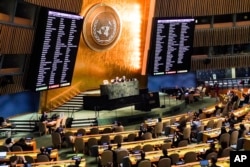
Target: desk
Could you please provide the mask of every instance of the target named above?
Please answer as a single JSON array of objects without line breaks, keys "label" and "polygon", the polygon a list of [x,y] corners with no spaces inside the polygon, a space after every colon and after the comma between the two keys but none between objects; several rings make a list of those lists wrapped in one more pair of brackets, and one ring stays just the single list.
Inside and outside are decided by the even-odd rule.
[{"label": "desk", "polygon": [[[42,162],[32,163],[32,167],[37,166],[50,167],[54,165],[58,167],[60,166],[61,167],[70,166],[68,165],[73,165],[75,164],[75,160],[59,160],[61,161],[56,161]],[[81,159],[81,163],[80,163],[79,167],[86,167],[86,161],[85,159]],[[21,164],[17,164],[18,167],[23,167],[23,165]]]},{"label": "desk", "polygon": [[243,107],[233,111],[234,112],[232,112],[234,116],[238,118],[246,115],[250,110],[250,105],[247,105]]},{"label": "desk", "polygon": [[[202,152],[203,152],[209,148],[210,144],[208,143],[203,143],[201,144],[197,144],[191,145],[184,147],[180,147],[168,149],[168,155],[170,155],[174,153],[178,153],[180,158],[183,158],[185,153],[192,151],[196,152],[198,154]],[[162,150],[158,150],[158,151],[145,152],[146,156],[145,158],[150,160],[153,163],[157,163],[159,161],[159,157],[162,156]],[[129,156],[130,162],[131,160],[132,165],[135,165],[138,159],[141,159],[140,154],[130,154]],[[218,148],[218,145],[215,146]]]},{"label": "desk", "polygon": [[[99,129],[99,133],[103,133],[101,132],[106,128],[111,128],[112,129],[114,125],[110,124],[108,125],[94,126],[84,127],[82,128],[86,130],[86,134],[90,134],[90,130],[93,128],[98,128]],[[79,128],[64,128],[66,129],[63,131],[68,132],[76,133],[78,129],[81,129]]]},{"label": "desk", "polygon": [[[139,130],[134,130],[132,131],[128,131],[118,132],[110,133],[100,134],[90,135],[80,136],[78,137],[83,138],[84,142],[88,142],[88,139],[91,138],[96,138],[99,142],[101,138],[101,137],[105,135],[108,135],[110,137],[110,141],[114,140],[114,137],[117,135],[122,135],[124,140],[125,139],[126,139],[128,135],[129,134],[133,133],[136,134],[137,138],[139,134]],[[79,136],[73,136],[72,141],[74,143],[75,138]]]},{"label": "desk", "polygon": [[[38,150],[36,151],[30,151],[14,152],[7,152],[7,156],[4,158],[0,159],[0,162],[8,162],[10,161],[10,157],[14,155],[19,156],[23,156],[27,155],[32,157],[35,161],[37,158],[37,154],[41,152]],[[57,149],[55,149],[51,151],[50,158],[55,160],[56,162],[59,158],[58,159],[58,154],[59,154]]]},{"label": "desk", "polygon": [[[217,162],[216,164],[221,167],[230,167],[230,161],[229,157],[224,157],[226,158],[219,158],[218,157]],[[198,161],[196,162],[194,162],[181,165],[173,165],[170,167],[200,167],[200,162]],[[208,162],[211,163],[211,161]]]},{"label": "desk", "polygon": [[[136,146],[140,146],[141,148],[142,149],[144,145],[150,144],[151,145],[156,149],[160,149],[163,144],[168,143],[172,143],[170,142],[166,142],[169,140],[173,141],[172,140],[172,138],[166,137],[161,137],[163,138],[158,138],[146,140],[135,141],[131,142],[123,142],[122,144],[122,148],[126,148],[127,150],[131,152]],[[105,146],[100,145],[99,144],[98,149],[99,154],[103,154],[101,153],[105,150]],[[117,147],[117,144],[111,144],[113,150],[114,148],[114,151]]]}]

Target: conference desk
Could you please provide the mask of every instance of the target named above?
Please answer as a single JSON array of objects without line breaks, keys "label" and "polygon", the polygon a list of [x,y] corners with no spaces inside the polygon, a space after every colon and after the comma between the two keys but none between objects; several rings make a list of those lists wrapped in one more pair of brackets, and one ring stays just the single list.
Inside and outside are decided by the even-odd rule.
[{"label": "conference desk", "polygon": [[222,103],[218,103],[216,104],[205,108],[201,111],[207,115],[209,115],[213,113],[214,111],[216,106],[217,106],[222,109],[223,107],[224,109],[224,105]]},{"label": "conference desk", "polygon": [[[221,131],[221,128],[216,128],[214,129],[203,131],[203,141],[204,143],[207,142],[208,139],[212,139],[216,138],[220,135]],[[250,122],[240,122],[236,124],[233,126],[237,129],[240,129],[240,124],[244,124],[246,128],[247,127],[248,127],[250,126]],[[226,130],[229,131],[229,126],[228,127],[227,125]]]},{"label": "conference desk", "polygon": [[[196,152],[197,154],[197,155],[202,153],[209,148],[210,144],[211,143],[201,143],[203,144],[199,144],[189,145],[184,147],[180,147],[168,149],[168,155],[174,154],[175,153],[179,154],[179,158],[183,158],[185,154],[186,153],[192,151]],[[159,151],[155,151],[145,152],[146,155],[145,158],[150,160],[153,163],[157,163],[159,160],[160,156],[162,156],[162,150],[157,150]],[[129,157],[130,160],[132,165],[135,165],[137,161],[141,159],[140,154],[130,154]],[[219,146],[220,145],[216,144],[216,148],[219,148]]]},{"label": "conference desk", "polygon": [[[105,128],[111,128],[112,129],[114,125],[110,124],[108,125],[94,126],[82,127],[82,129],[85,129],[86,133],[86,134],[90,134],[91,129],[94,128],[98,128],[99,129],[99,133],[102,133]],[[78,129],[81,129],[79,128],[65,128],[64,131],[67,132],[71,132],[75,134],[76,133]]]},{"label": "conference desk", "polygon": [[[142,150],[143,146],[149,144],[153,146],[155,150],[158,150],[162,148],[160,147],[166,143],[170,143],[170,147],[172,143],[172,138],[166,137],[159,137],[161,138],[156,138],[152,139],[144,140],[129,142],[123,142],[122,144],[122,148],[126,148],[129,152],[135,151],[134,148],[141,148],[138,150]],[[107,146],[103,145],[100,145],[99,144],[98,149],[99,154],[103,154],[102,153],[106,148],[107,150]],[[117,144],[109,144],[111,145],[113,150],[117,149]]]},{"label": "conference desk", "polygon": [[[16,156],[31,156],[36,162],[37,158],[37,154],[41,152],[38,150],[36,151],[25,151],[11,152],[7,152],[7,153],[6,157],[0,159],[0,162],[8,162],[10,161],[10,157],[15,155]],[[52,159],[55,161],[57,161],[59,158],[59,153],[57,149],[53,149],[51,152],[50,157]]]},{"label": "conference desk", "polygon": [[[61,161],[56,161],[42,162],[38,162],[30,164],[32,165],[32,167],[36,166],[49,167],[53,166],[60,167],[66,167],[70,165],[74,165],[75,164],[75,160],[59,160]],[[85,159],[81,159],[81,161],[79,167],[86,167],[86,161]],[[18,164],[15,166],[19,167],[23,167],[23,164]]]},{"label": "conference desk", "polygon": [[[29,151],[36,151],[37,149],[37,144],[35,139],[31,139],[33,140],[25,140],[25,143],[33,148],[32,149],[32,150]],[[7,139],[3,139],[1,140],[0,141],[0,145],[4,145],[5,144],[5,140]],[[20,139],[14,139],[14,143],[18,141]]]},{"label": "conference desk", "polygon": [[250,105],[246,105],[246,106],[241,107],[243,108],[238,108],[238,109],[233,111],[232,114],[236,117],[238,118],[241,117],[245,116],[250,110]]},{"label": "conference desk", "polygon": [[112,141],[113,141],[115,136],[118,135],[122,135],[124,140],[125,139],[126,139],[128,135],[133,133],[134,135],[135,133],[137,138],[139,134],[139,130],[133,130],[131,131],[115,132],[111,133],[99,134],[92,135],[76,136],[72,136],[72,142],[74,143],[75,138],[83,138],[84,143],[85,142],[88,142],[88,139],[92,138],[96,138],[99,142],[101,138],[101,137],[107,135],[109,136],[111,142]]},{"label": "conference desk", "polygon": [[[219,158],[218,157],[217,162],[216,164],[221,167],[230,167],[230,158],[228,157],[224,157],[226,158]],[[188,163],[181,165],[173,165],[170,167],[201,167],[200,162],[201,161],[197,161],[197,162]],[[209,163],[211,164],[211,162],[209,159]]]}]

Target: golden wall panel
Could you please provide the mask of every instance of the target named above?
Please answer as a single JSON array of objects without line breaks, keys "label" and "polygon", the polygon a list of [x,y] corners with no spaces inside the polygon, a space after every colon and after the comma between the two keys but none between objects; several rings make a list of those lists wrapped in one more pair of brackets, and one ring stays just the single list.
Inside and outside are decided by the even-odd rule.
[{"label": "golden wall panel", "polygon": [[75,89],[79,91],[83,91],[95,89],[99,89],[100,84],[106,79],[110,80],[118,76],[120,77],[124,75],[128,78],[137,78],[140,82],[140,87],[146,87],[146,76],[141,76],[141,66],[143,58],[144,49],[144,45],[146,38],[147,25],[149,9],[149,0],[102,0],[104,1],[96,0],[84,0],[82,8],[81,15],[85,16],[88,10],[94,5],[101,2],[116,9],[120,16],[122,27],[120,38],[114,47],[110,49],[102,51],[95,51],[90,49],[86,44],[83,38],[81,36],[75,67],[72,86],[68,88],[50,90],[43,94],[41,101],[41,108],[51,108],[51,106],[57,106],[60,102],[60,98],[70,98],[71,94],[64,94],[70,89]]}]

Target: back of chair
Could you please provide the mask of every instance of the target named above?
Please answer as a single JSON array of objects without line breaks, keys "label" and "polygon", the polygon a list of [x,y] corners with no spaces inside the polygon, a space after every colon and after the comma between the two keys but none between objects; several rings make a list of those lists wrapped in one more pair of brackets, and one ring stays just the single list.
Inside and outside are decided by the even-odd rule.
[{"label": "back of chair", "polygon": [[163,158],[159,160],[157,167],[171,167],[171,159],[169,158]]},{"label": "back of chair", "polygon": [[222,140],[223,141],[227,142],[227,145],[229,145],[230,139],[230,134],[229,133],[225,133],[221,135],[219,140],[219,144],[221,144]]},{"label": "back of chair", "polygon": [[179,140],[178,147],[184,147],[188,145],[188,140],[181,140],[180,142]]},{"label": "back of chair", "polygon": [[55,148],[59,148],[60,150],[62,142],[62,141],[60,133],[56,132],[52,132],[51,136],[52,138],[52,143]]},{"label": "back of chair", "polygon": [[38,155],[37,158],[36,162],[49,162],[50,160],[48,156],[46,155]]},{"label": "back of chair", "polygon": [[222,126],[223,119],[222,121],[222,119],[218,119],[214,126],[214,128],[221,128]]},{"label": "back of chair", "polygon": [[0,145],[0,152],[9,152],[10,151],[8,147],[4,145]]},{"label": "back of chair", "polygon": [[165,143],[161,145],[161,149],[164,150],[162,149],[167,149],[171,148],[172,144],[171,142],[167,142],[169,143]]},{"label": "back of chair", "polygon": [[90,129],[90,134],[99,134],[99,128],[98,127],[94,127]]},{"label": "back of chair", "polygon": [[80,128],[77,130],[77,134],[80,134],[85,135],[86,134],[86,130],[82,128]]},{"label": "back of chair", "polygon": [[115,135],[113,142],[114,143],[122,143],[123,141],[123,136],[119,134]]},{"label": "back of chair", "polygon": [[148,160],[143,160],[139,162],[138,167],[151,167],[151,162]]},{"label": "back of chair", "polygon": [[150,132],[145,132],[147,133],[143,134],[142,138],[145,140],[150,139],[152,139],[152,133]]},{"label": "back of chair", "polygon": [[191,128],[189,127],[185,127],[183,131],[183,139],[185,139],[189,141],[190,141],[191,132]]},{"label": "back of chair", "polygon": [[77,137],[75,140],[74,144],[74,148],[76,153],[84,153],[85,149],[85,145],[84,141],[82,137]]},{"label": "back of chair", "polygon": [[105,150],[101,155],[101,165],[103,166],[107,166],[108,163],[113,162],[113,152],[110,150]]},{"label": "back of chair", "polygon": [[47,134],[48,132],[48,128],[47,128],[45,123],[41,122],[38,122],[38,125],[40,136],[44,134]]},{"label": "back of chair", "polygon": [[102,133],[112,133],[112,129],[108,127],[106,129],[105,127]]},{"label": "back of chair", "polygon": [[122,161],[122,167],[131,167],[132,165],[131,160],[130,162],[129,156],[125,156]]},{"label": "back of chair", "polygon": [[230,147],[225,148],[222,152],[221,157],[229,157],[230,155],[230,151],[232,151],[234,150]]},{"label": "back of chair", "polygon": [[127,138],[127,142],[135,141],[136,139],[136,134],[135,133],[132,133],[128,134]]},{"label": "back of chair", "polygon": [[162,134],[163,128],[163,123],[161,122],[157,122],[155,128],[155,134],[156,136],[160,136]]},{"label": "back of chair", "polygon": [[179,154],[178,153],[174,153],[169,155],[171,157],[172,163],[172,164],[176,164],[179,160]]},{"label": "back of chair", "polygon": [[209,129],[213,129],[214,127],[214,120],[212,119],[213,120],[209,120],[206,126],[207,130],[209,127]]},{"label": "back of chair", "polygon": [[27,162],[30,163],[34,163],[35,162],[34,158],[28,155],[25,155],[24,157]]},{"label": "back of chair", "polygon": [[153,145],[149,144],[147,144],[143,146],[142,150],[145,152],[153,151],[154,149]]},{"label": "back of chair", "polygon": [[244,151],[250,151],[250,140],[244,140],[243,147]]},{"label": "back of chair", "polygon": [[13,145],[12,148],[13,153],[14,152],[23,151],[22,147],[18,145]]},{"label": "back of chair", "polygon": [[114,132],[123,132],[124,131],[124,127],[122,126],[117,126],[116,128],[115,126]]},{"label": "back of chair", "polygon": [[121,163],[122,163],[123,158],[129,155],[129,154],[127,150],[120,150],[116,152],[116,161],[118,165]]},{"label": "back of chair", "polygon": [[101,145],[105,143],[107,144],[110,143],[110,136],[108,135],[102,135],[100,139],[100,143]]},{"label": "back of chair", "polygon": [[238,144],[237,143],[239,133],[239,131],[233,131],[230,136],[230,145]]},{"label": "back of chair", "polygon": [[184,159],[185,163],[193,162],[197,161],[197,153],[193,151],[191,151],[184,154]]}]

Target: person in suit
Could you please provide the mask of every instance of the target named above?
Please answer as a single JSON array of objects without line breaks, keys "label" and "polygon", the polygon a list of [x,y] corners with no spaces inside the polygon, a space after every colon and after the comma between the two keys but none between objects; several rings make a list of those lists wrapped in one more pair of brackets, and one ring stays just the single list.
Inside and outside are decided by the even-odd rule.
[{"label": "person in suit", "polygon": [[233,131],[237,131],[237,130],[234,125],[234,123],[231,123],[230,125],[230,129],[228,133],[231,135]]},{"label": "person in suit", "polygon": [[237,131],[239,131],[238,138],[244,137],[243,136],[243,134],[246,130],[246,126],[245,128],[244,124],[240,124],[240,129]]},{"label": "person in suit", "polygon": [[215,147],[215,143],[210,143],[210,145],[209,149],[206,150],[205,153],[201,154],[201,156],[200,156],[202,159],[206,159],[206,157],[208,154],[213,152],[217,152],[217,151]]},{"label": "person in suit", "polygon": [[222,134],[228,133],[225,127],[223,125],[221,128],[221,132],[217,138],[219,140]]},{"label": "person in suit", "polygon": [[165,158],[169,158],[171,160],[171,164],[172,164],[172,160],[170,156],[168,154],[168,150],[166,149],[162,149],[162,154],[164,155],[160,156],[159,160]]},{"label": "person in suit", "polygon": [[217,158],[216,157],[212,157],[211,159],[211,163],[210,167],[221,167],[216,164],[217,162]]},{"label": "person in suit", "polygon": [[16,145],[21,147],[23,151],[32,151],[33,149],[33,147],[27,144],[24,138],[20,138],[17,142],[14,143],[12,147]]},{"label": "person in suit", "polygon": [[141,159],[137,161],[136,166],[137,167],[138,167],[140,162],[145,160],[149,160],[150,162],[150,160],[145,158],[146,155],[144,151],[141,151]]},{"label": "person in suit", "polygon": [[40,122],[43,122],[48,121],[48,116],[46,112],[44,111],[43,110],[41,117],[40,118]]}]

